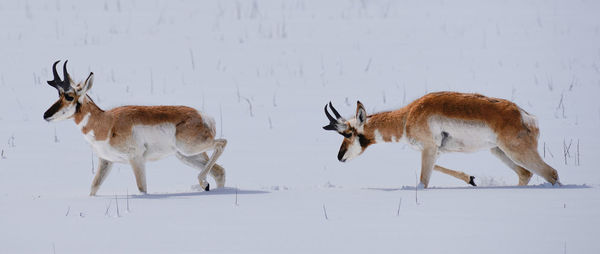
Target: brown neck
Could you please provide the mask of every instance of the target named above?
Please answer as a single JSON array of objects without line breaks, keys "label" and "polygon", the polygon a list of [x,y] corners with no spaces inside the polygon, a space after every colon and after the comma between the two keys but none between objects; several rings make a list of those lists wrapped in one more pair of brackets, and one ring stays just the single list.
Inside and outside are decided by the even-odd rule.
[{"label": "brown neck", "polygon": [[402,108],[394,111],[384,112],[378,113],[368,116],[364,131],[365,135],[373,140],[373,143],[384,141],[385,142],[398,142],[403,137],[407,114],[408,110],[406,108]]},{"label": "brown neck", "polygon": [[[74,120],[77,125],[82,125],[80,127],[83,133],[86,134],[93,130],[95,136],[97,140],[102,140],[106,139],[108,134],[108,130],[107,126],[109,126],[111,122],[111,117],[107,114],[94,103],[93,100],[86,95],[82,103],[79,104],[76,112],[74,115]],[[84,123],[81,121],[88,121]],[[89,117],[85,116],[89,115]]]},{"label": "brown neck", "polygon": [[90,118],[101,118],[104,113],[105,112],[101,109],[86,95],[84,99],[83,103],[78,104],[76,113],[74,115],[74,120],[76,124],[80,124],[86,115],[90,114]]}]

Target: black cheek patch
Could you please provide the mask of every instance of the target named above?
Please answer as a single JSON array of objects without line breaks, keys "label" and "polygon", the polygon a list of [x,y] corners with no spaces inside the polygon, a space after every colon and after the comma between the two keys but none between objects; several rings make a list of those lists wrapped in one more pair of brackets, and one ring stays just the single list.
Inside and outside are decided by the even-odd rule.
[{"label": "black cheek patch", "polygon": [[358,134],[359,142],[361,147],[365,148],[371,144],[372,144],[372,141],[367,138],[362,134]]}]

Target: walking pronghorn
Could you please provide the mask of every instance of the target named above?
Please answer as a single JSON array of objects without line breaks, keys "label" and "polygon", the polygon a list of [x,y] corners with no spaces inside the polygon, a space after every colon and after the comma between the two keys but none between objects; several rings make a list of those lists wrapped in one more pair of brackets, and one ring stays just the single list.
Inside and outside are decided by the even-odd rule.
[{"label": "walking pronghorn", "polygon": [[535,117],[526,112],[515,104],[507,100],[486,97],[482,95],[451,92],[438,92],[425,95],[406,106],[395,111],[383,112],[367,116],[364,106],[358,101],[355,118],[348,120],[342,118],[330,102],[329,106],[336,117],[331,117],[325,105],[325,113],[330,121],[329,125],[322,127],[326,130],[333,130],[344,136],[338,155],[338,160],[344,162],[362,154],[369,145],[381,142],[397,142],[404,140],[422,151],[420,186],[427,188],[432,170],[448,174],[475,186],[474,177],[464,173],[435,165],[436,158],[443,152],[472,152],[490,148],[492,153],[519,175],[519,185],[527,185],[534,172],[552,184],[560,184],[557,171],[544,162],[537,152],[539,131]]},{"label": "walking pronghorn", "polygon": [[[80,129],[99,158],[99,166],[92,183],[90,195],[95,195],[103,181],[108,174],[113,163],[129,163],[133,170],[139,191],[143,193],[147,191],[145,171],[145,162],[160,159],[173,154],[184,163],[201,171],[198,176],[199,184],[205,191],[209,191],[209,184],[205,179],[209,172],[216,181],[218,187],[223,187],[225,182],[225,169],[215,163],[223,151],[227,143],[226,139],[215,139],[215,127],[214,120],[192,108],[184,106],[124,106],[105,111],[99,108],[86,93],[92,88],[94,76],[91,72],[86,80],[76,85],[71,79],[66,69],[67,61],[63,64],[63,72],[64,80],[61,80],[55,66],[61,61],[56,61],[53,65],[54,80],[48,81],[49,85],[57,89],[59,93],[59,99],[44,113],[44,119],[48,121],[58,121],[72,118]],[[206,154],[208,150],[215,150],[210,157]]]}]

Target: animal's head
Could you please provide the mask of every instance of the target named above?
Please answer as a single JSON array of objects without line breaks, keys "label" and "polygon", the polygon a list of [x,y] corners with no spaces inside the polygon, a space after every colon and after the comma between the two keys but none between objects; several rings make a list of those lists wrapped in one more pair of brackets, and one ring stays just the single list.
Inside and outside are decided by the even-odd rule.
[{"label": "animal's head", "polygon": [[61,80],[56,69],[56,65],[60,62],[60,60],[53,63],[53,72],[54,80],[48,81],[46,82],[58,91],[59,98],[44,114],[44,119],[47,121],[56,121],[68,119],[74,115],[84,99],[88,90],[92,87],[93,81],[93,73],[90,73],[86,80],[77,84],[72,81],[67,71],[67,65],[68,59],[63,66],[63,72],[64,80]]},{"label": "animal's head", "polygon": [[329,106],[335,117],[335,118],[331,116],[327,109],[327,105],[325,105],[325,113],[330,122],[330,124],[323,127],[323,129],[337,132],[344,137],[343,141],[338,154],[338,160],[344,162],[354,158],[362,154],[365,150],[372,142],[365,136],[364,129],[367,119],[367,115],[363,105],[360,101],[357,101],[357,108],[355,117],[349,120],[343,119],[330,102]]}]

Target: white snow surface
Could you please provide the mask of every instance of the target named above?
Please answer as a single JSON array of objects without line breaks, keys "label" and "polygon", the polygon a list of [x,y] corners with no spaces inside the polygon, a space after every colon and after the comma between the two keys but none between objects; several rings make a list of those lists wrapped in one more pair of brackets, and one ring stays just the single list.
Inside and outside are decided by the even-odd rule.
[{"label": "white snow surface", "polygon": [[[143,1],[127,0],[85,1],[67,0],[1,0],[0,11],[0,253],[600,253],[600,136],[600,1],[576,0],[436,1],[272,0]],[[341,163],[336,159],[342,136],[320,128],[328,123],[322,108],[330,100],[347,119],[353,117],[359,99],[370,113],[398,108],[427,93],[445,90],[472,92],[511,100],[537,118],[541,132],[539,150],[546,162],[557,169],[564,187],[551,187],[536,175],[528,187],[516,187],[518,176],[488,152],[443,154],[437,164],[474,175],[478,187],[469,187],[463,182],[434,171],[428,190],[414,188],[420,169],[420,153],[403,143],[375,144],[351,162]],[[57,98],[56,91],[45,83],[52,78],[52,62],[69,59],[69,71],[74,80],[84,80],[92,70],[96,78],[89,95],[104,109],[125,105],[188,105],[214,117],[218,136],[228,139],[228,145],[218,162],[227,170],[226,188],[204,192],[197,189],[197,172],[172,157],[147,164],[148,195],[139,195],[130,165],[116,164],[95,198],[87,196],[97,161],[74,121],[46,123],[41,115]]]}]

